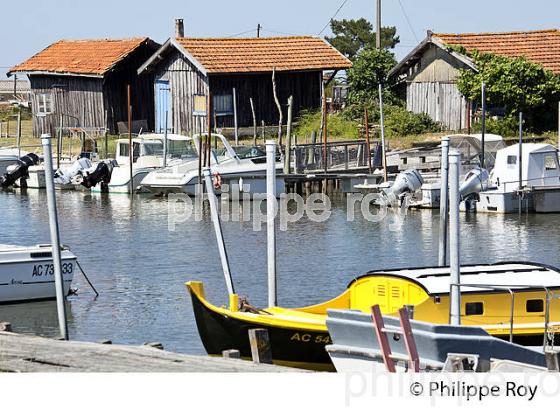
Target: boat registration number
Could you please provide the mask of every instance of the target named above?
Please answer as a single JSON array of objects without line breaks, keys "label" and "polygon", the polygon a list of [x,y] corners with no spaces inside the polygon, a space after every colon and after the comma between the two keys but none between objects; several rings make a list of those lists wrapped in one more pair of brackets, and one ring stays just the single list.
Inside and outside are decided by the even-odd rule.
[{"label": "boat registration number", "polygon": [[319,344],[331,344],[331,341],[329,335],[318,335],[312,336],[314,335],[304,333],[302,334],[298,333],[294,333],[291,337],[290,340],[292,341],[305,342],[305,343],[309,342],[313,342]]},{"label": "boat registration number", "polygon": [[[32,277],[37,277],[54,275],[54,264],[50,263],[51,264],[37,264],[33,266]],[[74,267],[73,263],[62,263],[61,269],[63,274],[69,275],[73,273],[73,269]]]}]

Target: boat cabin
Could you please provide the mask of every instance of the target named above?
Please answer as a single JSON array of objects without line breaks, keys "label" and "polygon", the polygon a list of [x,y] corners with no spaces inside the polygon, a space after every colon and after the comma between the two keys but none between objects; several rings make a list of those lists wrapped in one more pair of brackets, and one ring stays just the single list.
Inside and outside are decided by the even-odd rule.
[{"label": "boat cabin", "polygon": [[[164,146],[163,135],[157,134],[148,134],[141,137],[132,139],[132,145],[133,163],[139,166],[146,167],[158,167],[162,165],[163,161]],[[179,135],[169,134],[167,137],[167,158],[184,160],[190,158],[197,158],[197,153],[194,138]],[[130,160],[130,145],[128,139],[117,139],[115,159],[120,166],[128,165]]]},{"label": "boat cabin", "polygon": [[[560,166],[558,156],[558,150],[553,146],[549,144],[542,144],[524,143],[522,147],[522,186],[529,187],[560,186]],[[504,192],[512,192],[519,188],[519,144],[514,145],[503,149],[497,153],[495,166],[491,174],[491,184],[495,187]]]}]

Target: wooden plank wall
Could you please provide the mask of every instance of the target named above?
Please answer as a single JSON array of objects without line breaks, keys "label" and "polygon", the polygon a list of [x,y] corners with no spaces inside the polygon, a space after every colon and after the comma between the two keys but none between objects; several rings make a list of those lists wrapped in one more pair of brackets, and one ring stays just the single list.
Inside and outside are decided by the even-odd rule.
[{"label": "wooden plank wall", "polygon": [[467,100],[458,90],[454,83],[432,82],[411,82],[407,84],[407,110],[417,113],[426,113],[434,120],[441,123],[446,129],[454,131],[465,129],[467,128]]},{"label": "wooden plank wall", "polygon": [[[159,70],[156,74],[155,78],[161,80],[168,80],[171,88],[171,101],[172,121],[173,132],[188,135],[206,132],[206,116],[197,115],[193,115],[193,107],[194,95],[202,95],[206,96],[208,92],[208,79],[193,65],[181,55],[178,51],[174,51],[162,64]],[[152,90],[156,86],[152,83]]]},{"label": "wooden plank wall", "polygon": [[[232,94],[232,89],[236,88],[237,99],[238,121],[239,127],[249,127],[253,125],[253,121],[250,103],[250,98],[254,99],[257,123],[260,124],[263,119],[267,125],[274,125],[278,123],[278,111],[273,98],[272,73],[264,73],[261,74],[210,75],[210,84],[213,95],[226,94]],[[286,73],[280,72],[276,74],[278,96],[284,112],[282,118],[287,119],[287,100],[291,94],[294,98],[293,112],[294,118],[298,117],[302,110],[319,109],[321,99],[321,71],[305,71],[303,72],[292,72]],[[233,116],[226,116],[218,119],[217,127],[234,127]]]},{"label": "wooden plank wall", "polygon": [[[39,76],[29,75],[32,90],[31,101],[31,107],[34,114],[38,112],[38,94],[47,93],[52,95],[55,113],[64,113],[78,118],[76,119],[65,117],[65,126],[78,126],[103,127],[105,123],[105,107],[103,95],[103,79],[97,78],[45,75]],[[59,114],[42,117],[33,116],[33,133],[37,136],[44,132],[54,133],[55,127],[59,127]],[[54,85],[64,85],[64,91],[52,89]]]},{"label": "wooden plank wall", "polygon": [[[264,119],[266,125],[278,124],[278,113],[272,93],[272,73],[249,74],[212,75],[208,78],[178,52],[174,51],[163,61],[155,76],[155,80],[168,80],[171,88],[172,124],[174,132],[189,135],[197,133],[206,132],[206,116],[193,115],[193,101],[194,95],[202,95],[207,96],[209,83],[214,96],[232,94],[232,90],[236,87],[238,118],[238,127],[248,127],[253,125],[253,121],[250,103],[250,98],[254,99],[257,121],[259,126]],[[278,95],[284,111],[284,119],[287,118],[287,100],[290,95],[294,95],[294,118],[298,116],[303,109],[319,109],[321,99],[321,71],[306,71],[304,72],[277,73],[277,80]],[[216,127],[234,127],[233,115],[216,117]]]},{"label": "wooden plank wall", "polygon": [[107,109],[108,126],[112,134],[117,134],[117,121],[128,121],[127,100],[127,84],[131,85],[132,120],[146,120],[148,125],[149,130],[144,131],[152,131],[155,127],[154,80],[154,73],[148,73],[138,76],[137,69],[157,50],[158,46],[155,42],[148,40],[118,64],[114,70],[106,74],[103,90],[104,90],[105,105]]}]

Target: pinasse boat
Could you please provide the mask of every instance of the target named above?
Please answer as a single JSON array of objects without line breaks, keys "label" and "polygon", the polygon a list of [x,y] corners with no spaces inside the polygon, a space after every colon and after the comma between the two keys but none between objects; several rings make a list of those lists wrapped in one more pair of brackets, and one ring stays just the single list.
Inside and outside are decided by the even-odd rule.
[{"label": "pinasse boat", "polygon": [[[369,312],[372,305],[379,304],[384,315],[397,315],[398,309],[405,305],[414,305],[414,319],[439,324],[447,324],[449,319],[450,267],[429,267],[405,269],[372,271],[353,280],[342,294],[322,304],[298,308],[272,307],[260,310],[239,302],[237,294],[230,295],[230,307],[216,307],[206,300],[202,282],[188,282],[186,286],[192,298],[194,312],[200,336],[207,353],[211,355],[221,355],[223,350],[238,349],[244,358],[251,358],[248,330],[254,328],[264,328],[268,330],[274,364],[317,370],[335,370],[324,347],[331,342],[326,325],[326,309],[353,309]],[[555,296],[560,294],[560,270],[546,265],[523,262],[508,262],[485,265],[461,266],[461,325],[481,327],[494,336],[525,345],[543,345],[546,338],[553,338],[556,331],[560,330],[560,300]]]}]

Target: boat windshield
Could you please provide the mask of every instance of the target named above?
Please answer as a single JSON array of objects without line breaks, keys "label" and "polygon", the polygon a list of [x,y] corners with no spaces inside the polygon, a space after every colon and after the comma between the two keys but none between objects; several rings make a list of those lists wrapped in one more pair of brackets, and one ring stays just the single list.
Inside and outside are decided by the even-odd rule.
[{"label": "boat windshield", "polygon": [[[182,159],[197,158],[197,153],[193,141],[189,139],[174,140],[168,138],[167,150],[168,156],[172,158]],[[158,156],[163,156],[163,141],[156,140],[143,141],[143,155]]]},{"label": "boat windshield", "polygon": [[188,159],[193,158],[193,159],[198,157],[196,148],[192,139],[186,140],[168,140],[168,154],[173,158]]}]

